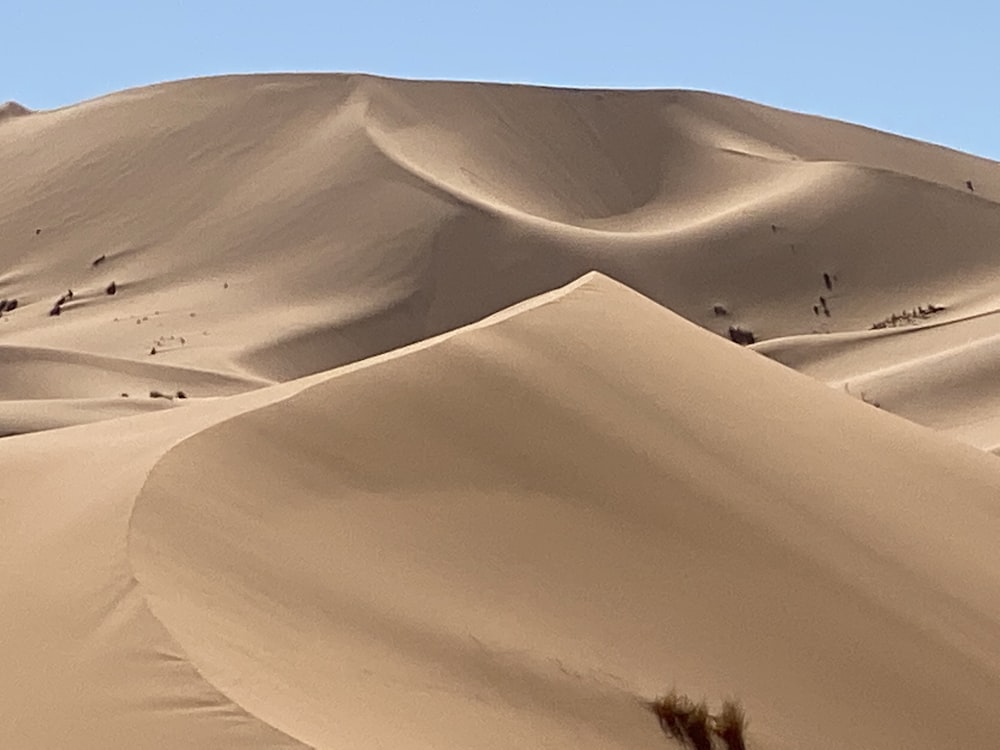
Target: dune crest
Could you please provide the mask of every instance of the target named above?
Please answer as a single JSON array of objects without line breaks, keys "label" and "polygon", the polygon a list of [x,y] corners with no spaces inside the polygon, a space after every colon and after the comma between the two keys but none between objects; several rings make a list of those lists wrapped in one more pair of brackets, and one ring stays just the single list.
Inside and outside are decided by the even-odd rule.
[{"label": "dune crest", "polygon": [[[228,420],[177,445],[157,463],[139,496],[132,520],[131,561],[154,611],[211,683],[268,723],[316,747],[352,744],[372,735],[429,746],[505,747],[513,730],[529,745],[563,735],[581,748],[654,746],[659,728],[635,706],[668,683],[689,685],[700,695],[744,695],[758,733],[793,736],[812,748],[938,746],[966,728],[999,689],[994,658],[1000,601],[966,576],[979,568],[989,534],[974,520],[997,509],[1000,467],[977,451],[962,449],[709,335],[604,276],[592,275],[556,295],[423,346],[330,376],[284,401]],[[577,714],[576,702],[603,708],[592,726]],[[975,545],[963,556],[946,541],[958,535]],[[391,700],[398,721],[385,728],[382,707]],[[870,695],[907,695],[889,707]],[[976,741],[985,743],[996,729],[986,723]],[[345,715],[322,711],[328,705],[349,706]],[[790,407],[774,422],[775,403]],[[918,718],[939,711],[933,724]],[[942,697],[941,683],[958,691]]]}]

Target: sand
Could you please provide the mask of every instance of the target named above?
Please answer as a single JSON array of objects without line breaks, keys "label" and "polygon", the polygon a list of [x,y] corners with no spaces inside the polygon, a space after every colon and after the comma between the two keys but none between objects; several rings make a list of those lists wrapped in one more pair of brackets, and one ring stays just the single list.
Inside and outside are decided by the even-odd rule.
[{"label": "sand", "polygon": [[[672,746],[643,703],[674,687],[712,705],[734,696],[748,709],[750,748],[992,748],[1000,728],[1000,473],[1000,400],[992,245],[1000,229],[1000,176],[994,162],[859,127],[695,91],[612,92],[389,80],[365,76],[303,75],[199,79],[127,91],[51,112],[4,105],[0,135],[0,298],[19,302],[0,318],[0,746],[22,748],[437,747],[648,748]],[[750,347],[730,342],[730,327],[754,334]]]}]

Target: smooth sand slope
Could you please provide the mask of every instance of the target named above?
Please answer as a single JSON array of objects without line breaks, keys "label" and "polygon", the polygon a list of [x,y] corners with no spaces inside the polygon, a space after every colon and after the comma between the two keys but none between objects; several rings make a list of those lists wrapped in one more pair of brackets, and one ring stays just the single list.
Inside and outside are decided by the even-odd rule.
[{"label": "smooth sand slope", "polygon": [[671,746],[640,702],[673,685],[713,700],[739,695],[751,712],[753,748],[890,748],[991,747],[1000,725],[992,708],[1000,697],[1000,597],[997,592],[1000,468],[993,458],[863,404],[699,329],[606,277],[592,276],[459,333],[327,375],[172,412],[8,439],[0,443],[4,479],[21,488],[3,507],[19,531],[6,548],[3,628],[5,701],[0,744],[21,747],[449,747],[654,748]]},{"label": "smooth sand slope", "polygon": [[[828,380],[838,388],[844,378],[875,393],[885,407],[989,450],[1000,443],[996,394],[975,373],[994,366],[992,318],[970,328],[962,320],[995,311],[995,242],[1000,233],[1000,170],[994,162],[858,127],[698,92],[573,91],[493,85],[394,81],[363,76],[303,75],[202,79],[127,91],[53,112],[21,112],[0,123],[0,298],[18,298],[21,307],[0,319],[0,344],[52,348],[209,370],[243,379],[284,380],[351,362],[463,325],[598,268],[710,330],[726,335],[730,325],[752,331],[758,341],[790,336],[780,358],[824,378],[832,347],[853,362]],[[959,349],[962,365],[941,369],[925,362],[931,348],[900,346],[900,328],[873,337],[866,329],[893,313],[929,304],[946,307],[923,324],[949,322],[932,351]],[[976,425],[963,413],[934,411],[944,393],[976,412]],[[809,333],[859,331],[850,344],[810,338]],[[129,387],[108,384],[87,397],[112,399]],[[67,289],[75,293],[56,318],[47,314]],[[16,384],[28,378],[5,366],[4,379]],[[209,387],[191,389],[200,396],[222,393]],[[103,293],[113,280],[118,294]]]},{"label": "smooth sand slope", "polygon": [[[994,248],[1000,229],[1000,172],[993,162],[862,128],[703,93],[582,91],[309,75],[209,78],[128,91],[52,112],[0,106],[0,700],[0,748],[671,748],[643,702],[673,687],[714,704],[734,695],[749,709],[753,750],[995,748],[1000,730],[1000,462],[1000,396],[993,374],[1000,359]],[[730,326],[755,335],[749,348],[728,341]]]}]

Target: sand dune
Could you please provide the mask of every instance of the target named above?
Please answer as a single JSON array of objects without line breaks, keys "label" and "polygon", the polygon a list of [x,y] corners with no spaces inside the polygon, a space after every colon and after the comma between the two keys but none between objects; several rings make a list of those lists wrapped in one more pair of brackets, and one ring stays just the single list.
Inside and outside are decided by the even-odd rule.
[{"label": "sand dune", "polygon": [[[0,187],[1,296],[20,298],[22,307],[0,321],[0,341],[141,360],[163,336],[189,342],[164,353],[167,362],[267,380],[284,380],[331,368],[450,330],[599,269],[718,334],[738,325],[761,339],[861,330],[897,311],[929,303],[948,308],[935,321],[957,320],[997,309],[991,278],[994,239],[1000,231],[1000,175],[993,162],[858,127],[695,92],[611,92],[393,81],[361,76],[301,76],[207,78],[123,92],[54,112],[40,112],[5,123],[0,162],[14,178]],[[67,288],[78,296],[56,320],[45,315]],[[950,386],[926,380],[931,399]],[[101,293],[114,280],[121,292],[112,298]]]},{"label": "sand dune", "polygon": [[[612,92],[386,80],[364,76],[303,75],[206,78],[131,90],[47,113],[5,104],[0,119],[0,300],[0,376],[0,689],[0,746],[24,748],[448,747],[657,748],[671,745],[642,703],[673,686],[715,704],[737,695],[751,715],[751,748],[993,748],[1000,686],[1000,566],[995,519],[1000,508],[1000,400],[991,376],[998,358],[993,245],[1000,229],[1000,176],[994,162],[859,127],[693,91]],[[728,341],[731,326],[757,339],[749,348]]]}]

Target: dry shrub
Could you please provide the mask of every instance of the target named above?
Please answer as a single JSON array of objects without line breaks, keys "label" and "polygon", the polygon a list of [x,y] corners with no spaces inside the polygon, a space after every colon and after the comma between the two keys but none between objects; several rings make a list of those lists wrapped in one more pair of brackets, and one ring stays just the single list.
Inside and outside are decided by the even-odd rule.
[{"label": "dry shrub", "polygon": [[657,716],[662,730],[677,741],[696,750],[713,750],[712,738],[713,734],[725,743],[727,750],[746,750],[745,733],[747,722],[745,711],[736,700],[724,700],[720,714],[716,716],[711,715],[704,700],[696,703],[686,696],[673,691],[647,704],[650,710]]},{"label": "dry shrub", "polygon": [[729,336],[732,341],[745,346],[755,343],[756,339],[752,331],[736,326],[729,326]]},{"label": "dry shrub", "polygon": [[695,703],[688,697],[671,690],[669,694],[652,702],[649,707],[657,717],[664,732],[683,743],[688,744],[696,750],[712,750],[711,741],[711,732],[712,720],[705,701]]},{"label": "dry shrub", "polygon": [[729,750],[746,750],[745,738],[744,738],[747,722],[745,711],[738,702],[731,700],[725,700],[720,713],[715,720],[714,731],[725,743]]}]

